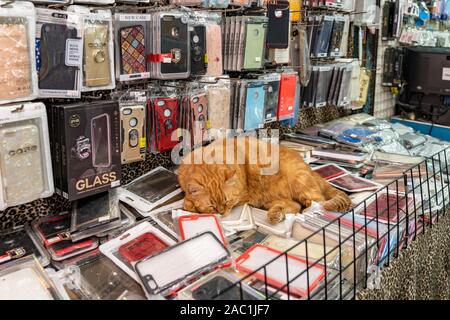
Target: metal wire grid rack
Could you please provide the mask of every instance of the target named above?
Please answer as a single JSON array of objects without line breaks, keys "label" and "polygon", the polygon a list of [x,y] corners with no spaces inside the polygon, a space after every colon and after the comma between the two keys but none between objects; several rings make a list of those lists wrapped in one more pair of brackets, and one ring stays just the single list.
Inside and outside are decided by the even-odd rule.
[{"label": "metal wire grid rack", "polygon": [[[376,287],[379,271],[390,264],[402,251],[407,249],[416,238],[434,226],[445,213],[450,201],[450,189],[448,184],[450,180],[450,148],[446,148],[405,171],[402,176],[380,189],[350,211],[344,214],[328,213],[318,213],[298,220],[299,227],[305,230],[310,230],[310,234],[286,251],[278,254],[260,264],[238,282],[217,293],[217,297],[231,290],[239,289],[241,299],[243,299],[245,286],[259,282],[259,290],[263,299],[284,299],[333,300],[354,299],[358,290]],[[322,248],[319,253],[317,248]]]}]

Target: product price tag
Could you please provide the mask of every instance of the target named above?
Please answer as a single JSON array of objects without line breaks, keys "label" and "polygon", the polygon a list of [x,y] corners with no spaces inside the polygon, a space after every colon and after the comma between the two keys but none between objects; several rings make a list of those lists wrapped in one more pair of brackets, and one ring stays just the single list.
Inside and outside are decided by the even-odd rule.
[{"label": "product price tag", "polygon": [[80,39],[67,39],[66,42],[66,47],[65,64],[68,66],[78,67],[81,68],[82,64],[82,43]]}]

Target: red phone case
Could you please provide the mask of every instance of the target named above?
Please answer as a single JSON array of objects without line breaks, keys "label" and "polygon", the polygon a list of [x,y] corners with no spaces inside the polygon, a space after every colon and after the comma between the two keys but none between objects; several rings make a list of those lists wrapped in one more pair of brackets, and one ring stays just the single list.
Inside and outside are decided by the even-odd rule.
[{"label": "red phone case", "polygon": [[155,235],[151,233],[145,233],[123,245],[119,249],[119,254],[125,259],[129,262],[136,262],[160,252],[169,247],[165,242]]},{"label": "red phone case", "polygon": [[292,118],[292,116],[295,111],[295,100],[297,85],[297,75],[293,74],[281,74],[280,86],[278,108],[278,120],[280,121],[286,119]]},{"label": "red phone case", "polygon": [[150,108],[152,112],[150,112],[152,118],[153,128],[154,148],[159,152],[164,152],[173,149],[179,142],[175,139],[172,140],[172,133],[178,129],[178,114],[179,104],[177,98],[153,98]]}]

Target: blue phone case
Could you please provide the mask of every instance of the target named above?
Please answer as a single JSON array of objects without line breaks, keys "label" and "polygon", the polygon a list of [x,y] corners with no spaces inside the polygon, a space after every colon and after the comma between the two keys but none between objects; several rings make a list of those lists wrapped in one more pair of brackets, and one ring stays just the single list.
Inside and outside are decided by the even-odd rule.
[{"label": "blue phone case", "polygon": [[245,131],[259,129],[264,123],[265,94],[263,83],[257,83],[255,84],[251,84],[247,87],[246,98],[245,112],[244,129]]}]

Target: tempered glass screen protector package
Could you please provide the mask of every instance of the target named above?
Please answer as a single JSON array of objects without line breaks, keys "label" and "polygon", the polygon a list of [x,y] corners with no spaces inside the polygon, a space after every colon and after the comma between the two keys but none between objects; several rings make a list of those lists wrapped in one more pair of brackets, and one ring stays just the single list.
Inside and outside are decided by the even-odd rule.
[{"label": "tempered glass screen protector package", "polygon": [[119,190],[119,199],[142,212],[149,212],[182,192],[181,188],[179,187],[177,175],[163,167],[159,167],[134,180]]},{"label": "tempered glass screen protector package", "polygon": [[34,5],[31,2],[19,1],[6,4],[10,1],[0,1],[1,8],[0,13],[0,104],[18,101],[34,99],[38,94],[35,52],[35,30],[36,26]]},{"label": "tempered glass screen protector package", "polygon": [[60,167],[62,196],[72,201],[111,189],[120,185],[121,173],[120,140],[120,114],[118,102],[114,101],[99,101],[101,102],[55,106],[59,115],[61,143],[61,163]]},{"label": "tempered glass screen protector package", "polygon": [[147,67],[147,55],[151,52],[149,51],[150,41],[150,28],[151,14],[133,14],[117,13],[115,16],[115,44],[116,42],[115,53],[116,77],[119,81],[129,81],[139,79],[150,78],[150,73]]},{"label": "tempered glass screen protector package", "polygon": [[101,10],[96,12],[92,12],[86,7],[73,5],[68,7],[68,11],[78,13],[83,16],[84,25],[83,30],[84,38],[83,63],[82,92],[98,90],[107,90],[115,88],[114,61],[114,51],[113,30],[111,10]]},{"label": "tempered glass screen protector package", "polygon": [[49,279],[44,270],[37,260],[33,257],[26,257],[10,263],[0,270],[0,300],[58,300],[62,299],[61,295],[55,288],[53,282]]},{"label": "tempered glass screen protector package", "polygon": [[83,19],[81,15],[70,12],[37,8],[36,45],[39,50],[36,50],[37,58],[37,66],[39,81],[39,96],[45,98],[79,98],[81,93],[83,50]]},{"label": "tempered glass screen protector package", "polygon": [[230,257],[230,253],[224,246],[221,241],[210,232],[206,232],[182,242],[136,264],[135,268],[146,291],[150,294],[165,294],[182,286],[190,280],[205,272],[225,263]]},{"label": "tempered glass screen protector package", "polygon": [[100,251],[110,259],[121,269],[138,282],[139,280],[134,270],[134,264],[142,259],[147,258],[164,250],[175,244],[175,241],[174,241],[152,225],[150,222],[144,221],[123,233],[123,234],[105,243],[100,246]]},{"label": "tempered glass screen protector package", "polygon": [[32,201],[41,198],[45,198],[51,196],[54,191],[53,176],[51,166],[51,161],[46,107],[41,103],[26,103],[26,104],[6,106],[0,108],[0,202],[0,210]]}]

